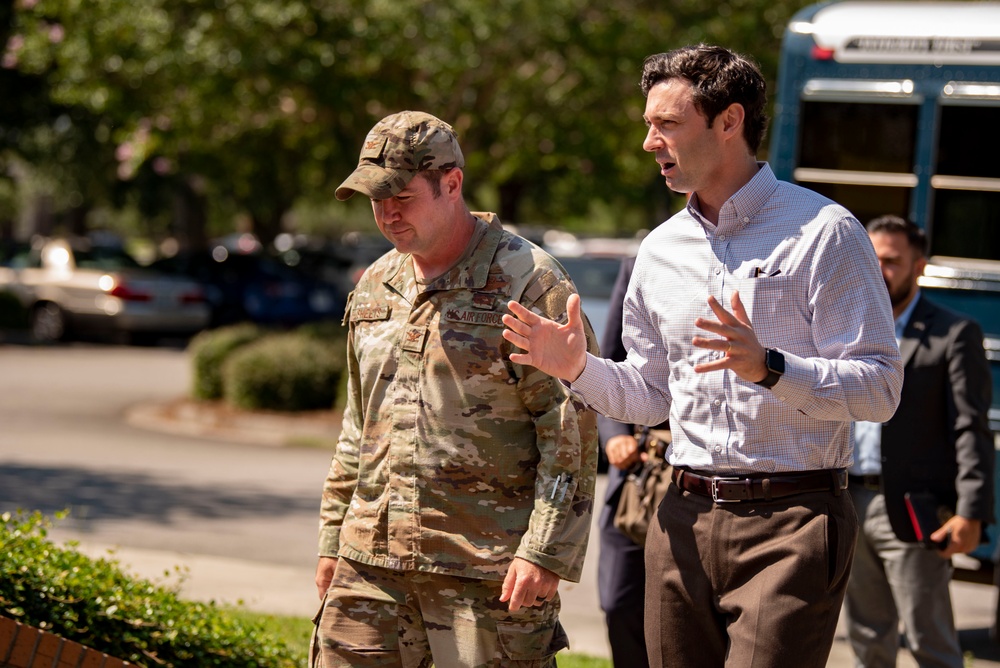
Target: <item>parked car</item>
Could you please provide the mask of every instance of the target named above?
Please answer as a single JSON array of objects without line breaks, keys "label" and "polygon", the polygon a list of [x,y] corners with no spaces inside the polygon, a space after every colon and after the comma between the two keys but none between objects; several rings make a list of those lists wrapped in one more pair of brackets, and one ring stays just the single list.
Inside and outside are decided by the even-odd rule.
[{"label": "parked car", "polygon": [[209,251],[184,252],[154,262],[152,267],[169,274],[184,276],[197,281],[204,287],[206,298],[211,308],[211,327],[246,321],[267,325],[292,326],[315,321],[342,318],[346,302],[346,294],[340,286],[317,278],[266,255],[230,253],[224,247],[217,247]]},{"label": "parked car", "polygon": [[581,307],[591,324],[599,340],[603,335],[607,322],[611,294],[621,266],[622,256],[595,256],[581,255],[579,256],[557,256],[556,258],[574,281],[581,298]]},{"label": "parked car", "polygon": [[340,251],[343,257],[347,258],[349,262],[348,273],[348,280],[352,287],[357,284],[366,269],[376,260],[393,248],[392,243],[379,233],[370,233],[350,232],[343,235],[340,244]]},{"label": "parked car", "polygon": [[271,256],[284,265],[305,273],[322,283],[337,286],[345,294],[352,290],[356,282],[351,279],[351,269],[356,257],[351,250],[329,239],[321,237],[308,237],[304,235],[281,235],[275,242]]},{"label": "parked car", "polygon": [[31,333],[37,341],[51,342],[86,333],[96,333],[127,341],[149,340],[168,335],[190,335],[208,326],[209,312],[203,290],[196,282],[178,277],[167,276],[141,266],[119,246],[95,244],[85,238],[41,239],[33,243],[10,246],[0,262],[0,290],[14,294],[29,313]]}]

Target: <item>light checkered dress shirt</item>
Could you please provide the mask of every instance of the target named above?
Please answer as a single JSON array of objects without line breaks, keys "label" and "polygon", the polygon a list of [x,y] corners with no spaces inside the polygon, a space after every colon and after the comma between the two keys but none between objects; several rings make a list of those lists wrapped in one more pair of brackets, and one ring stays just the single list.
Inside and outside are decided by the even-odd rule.
[{"label": "light checkered dress shirt", "polygon": [[[624,305],[623,342],[630,353],[621,364],[589,355],[585,371],[570,387],[600,413],[622,422],[655,425],[669,416],[673,438],[669,463],[719,475],[846,468],[852,461],[851,421],[886,421],[895,413],[903,377],[888,294],[872,245],[864,228],[846,209],[811,191],[777,180],[767,164],[762,162],[756,176],[723,205],[716,227],[699,215],[695,196],[684,209],[654,230],[641,245]],[[722,353],[692,346],[695,335],[713,336],[693,325],[698,316],[716,320],[706,300],[712,294],[731,312],[731,294],[738,290],[760,344],[784,353],[786,372],[771,390],[743,380],[729,370],[696,374],[693,367]]]}]

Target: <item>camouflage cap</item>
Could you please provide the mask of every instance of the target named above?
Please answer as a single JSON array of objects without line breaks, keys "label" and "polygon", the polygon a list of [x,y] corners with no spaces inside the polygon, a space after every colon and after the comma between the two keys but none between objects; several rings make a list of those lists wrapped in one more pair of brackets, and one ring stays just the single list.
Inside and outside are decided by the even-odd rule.
[{"label": "camouflage cap", "polygon": [[413,111],[404,111],[388,116],[375,125],[366,137],[360,156],[358,168],[336,189],[337,200],[348,200],[356,191],[377,200],[393,197],[405,187],[419,170],[446,169],[464,166],[464,158],[455,133],[451,126],[430,114]]}]

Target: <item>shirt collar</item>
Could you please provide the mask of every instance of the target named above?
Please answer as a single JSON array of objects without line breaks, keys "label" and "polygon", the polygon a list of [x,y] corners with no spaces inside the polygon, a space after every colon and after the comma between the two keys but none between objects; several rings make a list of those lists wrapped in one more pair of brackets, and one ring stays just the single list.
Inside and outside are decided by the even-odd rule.
[{"label": "shirt collar", "polygon": [[[737,228],[741,229],[754,222],[758,214],[764,207],[778,186],[778,181],[767,162],[757,161],[758,170],[754,176],[725,202],[720,210],[718,229]],[[688,199],[687,208],[690,214],[710,229],[712,225],[703,217],[698,207],[698,199],[696,193]]]}]

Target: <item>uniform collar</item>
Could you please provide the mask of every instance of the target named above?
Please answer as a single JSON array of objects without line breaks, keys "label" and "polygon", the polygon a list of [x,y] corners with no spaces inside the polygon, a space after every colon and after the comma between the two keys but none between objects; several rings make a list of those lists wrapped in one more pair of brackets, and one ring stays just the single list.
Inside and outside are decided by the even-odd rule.
[{"label": "uniform collar", "polygon": [[[422,287],[422,291],[431,291],[457,289],[480,289],[486,286],[492,261],[504,233],[501,222],[495,213],[477,213],[472,214],[476,217],[476,226],[486,226],[486,231],[473,250],[446,272]],[[412,287],[415,283],[411,259],[407,256],[402,256],[394,271],[384,281],[400,294],[406,294],[407,285]],[[472,237],[478,236],[478,231]]]}]

